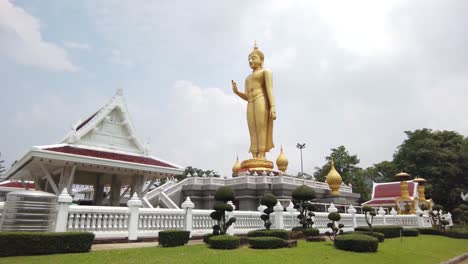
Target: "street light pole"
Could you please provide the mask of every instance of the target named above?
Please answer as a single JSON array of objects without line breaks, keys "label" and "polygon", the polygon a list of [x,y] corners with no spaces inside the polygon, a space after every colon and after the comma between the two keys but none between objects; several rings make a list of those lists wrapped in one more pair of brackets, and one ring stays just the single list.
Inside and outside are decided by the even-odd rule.
[{"label": "street light pole", "polygon": [[305,147],[306,145],[304,142],[303,144],[297,143],[297,148],[300,149],[301,157],[301,177],[303,177],[303,158],[302,151]]}]

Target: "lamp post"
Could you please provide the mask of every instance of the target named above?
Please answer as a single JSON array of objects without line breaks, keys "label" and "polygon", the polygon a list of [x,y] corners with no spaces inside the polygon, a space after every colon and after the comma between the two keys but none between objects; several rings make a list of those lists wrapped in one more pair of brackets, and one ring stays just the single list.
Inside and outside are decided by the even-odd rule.
[{"label": "lamp post", "polygon": [[301,177],[303,177],[303,160],[302,151],[305,147],[306,144],[304,142],[303,144],[297,143],[297,147],[300,151],[301,155]]}]

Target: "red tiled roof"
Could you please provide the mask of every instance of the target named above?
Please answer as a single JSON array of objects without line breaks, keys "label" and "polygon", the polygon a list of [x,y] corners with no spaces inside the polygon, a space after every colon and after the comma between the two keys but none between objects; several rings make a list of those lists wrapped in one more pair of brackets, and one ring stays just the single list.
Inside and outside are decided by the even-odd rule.
[{"label": "red tiled roof", "polygon": [[156,166],[172,168],[177,168],[174,166],[166,163],[155,159],[150,157],[130,155],[111,152],[101,151],[82,148],[73,147],[69,146],[62,146],[58,147],[47,148],[43,150],[65,153],[84,156],[100,158],[114,160],[129,162]]},{"label": "red tiled roof", "polygon": [[[401,196],[401,191],[400,182],[394,182],[396,183],[380,184],[375,186],[374,195],[373,199],[374,198],[399,197]],[[413,197],[414,185],[415,187],[414,182],[408,182],[408,187],[409,195]]]},{"label": "red tiled roof", "polygon": [[[0,187],[4,187],[19,188],[24,188],[24,185],[20,182],[13,182],[9,181],[7,182],[0,182]],[[30,182],[25,182],[25,185],[30,189],[35,189],[35,184]]]},{"label": "red tiled roof", "polygon": [[381,200],[371,200],[367,202],[363,203],[363,205],[374,205],[391,204],[395,204],[395,200],[393,199],[385,199]]}]

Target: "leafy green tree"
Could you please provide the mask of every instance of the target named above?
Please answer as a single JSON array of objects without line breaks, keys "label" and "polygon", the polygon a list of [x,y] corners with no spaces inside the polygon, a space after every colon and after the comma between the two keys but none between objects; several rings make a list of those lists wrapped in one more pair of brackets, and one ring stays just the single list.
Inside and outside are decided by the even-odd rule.
[{"label": "leafy green tree", "polygon": [[393,162],[391,161],[382,161],[382,162],[374,164],[373,166],[368,168],[370,178],[375,182],[390,182],[395,181],[395,180],[394,176],[398,173],[400,172]]},{"label": "leafy green tree", "polygon": [[325,181],[327,175],[331,168],[330,162],[333,158],[335,167],[342,177],[345,183],[349,183],[352,177],[352,173],[358,168],[357,165],[360,161],[356,155],[350,155],[344,146],[340,146],[337,148],[332,148],[331,151],[332,151],[330,155],[325,157],[326,163],[321,167],[316,167],[315,169],[314,176],[317,180],[321,181]]},{"label": "leafy green tree", "polygon": [[414,176],[419,176],[425,178],[430,183],[427,189],[427,197],[432,197],[434,201],[450,211],[458,205],[460,192],[468,189],[468,139],[456,132],[452,131],[434,131],[430,129],[422,129],[413,131],[405,131],[408,138],[399,146],[397,151],[394,156],[393,162],[396,167],[409,173]]}]

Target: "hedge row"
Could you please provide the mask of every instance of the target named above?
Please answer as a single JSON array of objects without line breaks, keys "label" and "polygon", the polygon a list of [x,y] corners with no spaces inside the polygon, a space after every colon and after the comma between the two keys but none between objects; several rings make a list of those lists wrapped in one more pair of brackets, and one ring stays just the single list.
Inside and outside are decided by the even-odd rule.
[{"label": "hedge row", "polygon": [[85,252],[89,251],[94,240],[95,235],[93,233],[85,232],[65,232],[61,233],[43,232],[0,232],[0,256],[9,256],[32,255],[63,253],[72,253]]},{"label": "hedge row", "polygon": [[216,236],[215,234],[211,233],[203,235],[203,241],[205,244],[209,244],[209,238],[214,237],[212,236]]},{"label": "hedge row", "polygon": [[159,245],[165,247],[172,247],[185,245],[189,240],[190,236],[190,231],[180,230],[165,230],[159,232],[159,238],[158,236]]},{"label": "hedge row", "polygon": [[284,246],[286,242],[282,239],[277,237],[249,237],[248,241],[251,248],[260,249],[271,249],[280,248]]},{"label": "hedge row", "polygon": [[[400,237],[400,230],[401,232],[403,228],[400,226],[375,226],[372,231],[384,234],[385,238],[391,238]],[[366,226],[360,226],[355,228],[355,231],[370,231],[370,228]]]},{"label": "hedge row", "polygon": [[378,243],[379,243],[377,238],[362,234],[347,234],[338,236],[334,242],[335,247],[342,250],[358,252],[376,252],[378,248]]},{"label": "hedge row", "polygon": [[253,237],[274,237],[286,240],[288,239],[288,231],[280,229],[273,229],[269,230],[263,229],[259,229],[261,230],[256,230],[248,232],[247,236],[250,238]]},{"label": "hedge row", "polygon": [[375,232],[371,233],[370,231],[356,231],[353,233],[358,234],[362,234],[371,236],[377,238],[379,242],[384,242],[384,239],[385,237],[383,233]]},{"label": "hedge row", "polygon": [[417,229],[411,228],[406,228],[408,229],[403,229],[402,234],[404,236],[419,236],[419,231]]},{"label": "hedge row", "polygon": [[227,235],[217,235],[209,238],[209,244],[211,248],[216,249],[235,249],[239,247],[240,245],[240,241],[239,237],[235,236]]},{"label": "hedge row", "polygon": [[444,231],[433,228],[420,228],[416,229],[418,230],[420,234],[439,235],[455,238],[468,239],[468,229],[464,228],[452,228],[444,232]]}]

